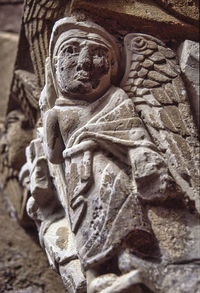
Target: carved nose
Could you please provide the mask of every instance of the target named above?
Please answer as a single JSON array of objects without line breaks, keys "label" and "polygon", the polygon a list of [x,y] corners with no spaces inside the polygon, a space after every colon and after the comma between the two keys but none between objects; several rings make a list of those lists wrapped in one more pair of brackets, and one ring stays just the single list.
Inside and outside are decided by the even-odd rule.
[{"label": "carved nose", "polygon": [[89,50],[87,49],[83,49],[80,53],[77,66],[77,71],[83,70],[88,71],[90,71],[92,63],[91,57],[89,53]]}]

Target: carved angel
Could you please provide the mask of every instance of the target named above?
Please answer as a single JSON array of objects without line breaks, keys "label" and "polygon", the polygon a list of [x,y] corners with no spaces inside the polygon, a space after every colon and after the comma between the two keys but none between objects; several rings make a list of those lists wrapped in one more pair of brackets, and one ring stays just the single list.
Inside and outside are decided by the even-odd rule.
[{"label": "carved angel", "polygon": [[[77,247],[81,262],[87,273],[89,286],[88,292],[95,292],[95,277],[101,275],[103,266],[105,273],[116,273],[118,269],[118,255],[126,248],[129,252],[142,256],[147,255],[156,248],[154,236],[142,205],[142,201],[159,203],[174,197],[184,197],[184,192],[197,203],[197,176],[195,166],[193,166],[191,152],[196,156],[197,136],[189,110],[189,105],[186,100],[186,94],[173,51],[165,47],[162,42],[152,37],[138,34],[130,34],[125,38],[126,60],[126,71],[121,84],[122,89],[118,87],[120,67],[120,53],[115,39],[98,25],[88,22],[78,22],[72,18],[63,18],[55,24],[50,42],[49,59],[47,63],[46,84],[40,99],[44,128],[45,152],[51,164],[63,164],[69,215],[72,229],[76,237]],[[111,282],[108,278],[102,288],[106,287]],[[132,281],[136,283],[138,279],[133,277]],[[118,276],[112,274],[111,279]]]},{"label": "carved angel", "polygon": [[134,103],[136,111],[143,122],[151,138],[151,141],[156,145],[166,162],[170,172],[176,183],[190,200],[192,200],[198,212],[200,211],[199,196],[199,150],[198,134],[191,112],[186,90],[182,81],[180,69],[177,62],[176,55],[171,49],[167,48],[163,42],[151,36],[142,34],[129,34],[124,38],[124,43],[126,58],[125,74],[121,82],[121,86],[127,93]]}]

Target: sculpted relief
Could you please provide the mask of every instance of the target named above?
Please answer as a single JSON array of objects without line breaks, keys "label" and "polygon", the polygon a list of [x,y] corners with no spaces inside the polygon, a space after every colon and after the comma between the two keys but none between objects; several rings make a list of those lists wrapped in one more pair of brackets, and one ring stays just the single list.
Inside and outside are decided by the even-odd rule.
[{"label": "sculpted relief", "polygon": [[[100,26],[91,22],[79,22],[69,16],[56,22],[52,32],[46,66],[46,83],[40,98],[40,104],[43,126],[38,139],[32,142],[27,153],[27,159],[29,163],[32,195],[28,203],[28,212],[37,222],[41,240],[45,249],[60,273],[69,292],[109,293],[118,292],[143,292],[140,284],[156,292],[166,292],[159,283],[152,284],[153,277],[144,273],[145,268],[153,273],[153,268],[163,268],[167,263],[148,214],[149,206],[162,207],[172,207],[179,205],[194,214],[199,212],[198,147],[197,133],[192,117],[185,88],[181,76],[175,53],[159,40],[148,35],[138,34],[128,34],[124,40],[124,49],[121,53],[118,42]],[[56,242],[52,235],[63,227],[69,231],[60,252],[56,249]],[[77,269],[82,275],[78,281],[74,275]],[[37,159],[31,162],[31,152]]]},{"label": "sculpted relief", "polygon": [[[21,202],[23,201],[22,196],[23,192],[21,187],[18,181],[18,173],[20,169],[26,160],[24,149],[30,142],[33,136],[34,129],[30,126],[27,118],[24,114],[20,109],[17,109],[9,112],[5,120],[4,129],[3,133],[0,139],[0,188],[3,189],[6,194],[8,194],[8,207],[10,212],[20,223],[20,224],[24,225],[23,213],[21,213]],[[30,222],[30,219],[27,220]]]}]

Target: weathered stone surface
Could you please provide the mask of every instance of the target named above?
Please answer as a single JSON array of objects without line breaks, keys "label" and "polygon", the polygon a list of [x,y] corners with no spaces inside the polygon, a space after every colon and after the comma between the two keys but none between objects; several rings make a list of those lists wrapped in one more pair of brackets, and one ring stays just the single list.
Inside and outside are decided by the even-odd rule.
[{"label": "weathered stone surface", "polygon": [[[191,292],[195,293],[199,291],[199,278],[200,268],[197,260],[188,263],[182,262],[178,263],[170,263],[168,264],[164,262],[158,263],[147,260],[142,259],[132,255],[131,258],[125,251],[123,255],[121,255],[121,259],[122,265],[124,262],[124,267],[132,265],[133,268],[140,268],[140,277],[146,285],[148,283],[148,288],[146,286],[143,290],[144,293],[149,293],[148,289],[150,287],[150,292],[165,292],[169,293],[171,292],[182,293]],[[123,267],[120,268],[123,270]]]},{"label": "weathered stone surface", "polygon": [[[47,254],[50,266],[55,270],[60,273],[68,293],[80,292],[79,293],[85,292],[85,278],[82,272],[80,262],[78,258],[74,236],[72,233],[68,217],[65,214],[65,212],[58,199],[62,196],[63,191],[60,188],[61,182],[59,182],[59,186],[57,186],[57,190],[59,194],[59,198],[56,190],[56,178],[54,178],[54,186],[51,179],[53,175],[50,171],[46,157],[43,148],[41,135],[38,138],[32,141],[26,151],[27,157],[27,161],[24,170],[28,170],[29,180],[30,183],[28,187],[31,197],[27,198],[27,211],[30,217],[35,220],[37,226],[40,242],[46,253]],[[23,168],[21,174],[23,178]]]},{"label": "weathered stone surface", "polygon": [[1,153],[0,161],[0,182],[4,189],[10,203],[16,211],[16,215],[20,214],[22,196],[23,192],[21,187],[17,179],[17,174],[22,166],[25,162],[25,154],[24,152],[25,148],[30,142],[33,136],[33,129],[29,127],[28,121],[23,113],[19,110],[14,110],[9,113],[6,118],[4,127],[4,131],[2,136],[0,140],[0,155]]},{"label": "weathered stone surface", "polygon": [[187,210],[182,207],[182,209],[178,208],[161,208],[151,207],[148,213],[151,220],[153,230],[159,243],[160,251],[163,257],[169,263],[179,263],[183,262],[188,263],[192,262],[193,259],[200,259],[199,242],[199,238],[200,236],[198,232],[200,228],[200,224],[196,216],[191,214]]},{"label": "weathered stone surface", "polygon": [[[184,13],[177,1],[171,7],[161,8],[163,1],[106,1],[86,1],[74,0],[71,5],[74,18],[61,19],[54,27],[49,44],[50,33],[55,20],[68,14],[69,1],[26,0],[19,47],[8,109],[11,124],[7,123],[1,146],[2,161],[5,172],[4,190],[8,195],[19,199],[17,207],[24,222],[26,200],[28,213],[36,223],[40,242],[46,253],[51,267],[60,274],[67,291],[71,293],[123,293],[141,292],[174,293],[198,292],[199,230],[198,214],[200,209],[198,168],[199,152],[198,138],[180,69],[173,49],[187,36],[196,41],[197,33],[194,5]],[[20,130],[26,126],[34,128],[37,122],[39,128],[26,152],[27,161],[20,173],[21,183],[24,187],[24,193],[17,180],[17,174],[22,162],[26,133]],[[26,287],[20,286],[15,290],[42,290],[39,283],[26,283]],[[38,105],[39,92],[44,83],[44,70],[46,70],[45,85],[40,97],[41,117],[39,121]],[[17,127],[22,145],[20,153],[16,138],[11,139]],[[13,125],[16,116],[12,112],[17,107],[21,115]]]},{"label": "weathered stone surface", "polygon": [[[66,8],[67,1],[58,0],[58,1],[51,0],[47,2],[44,0],[37,1],[33,0],[34,1],[25,1],[24,6],[25,12],[22,19],[23,27],[26,39],[21,40],[24,42],[28,40],[28,44],[30,47],[29,53],[31,58],[32,65],[39,88],[44,85],[44,74],[45,60],[48,55],[48,50],[49,40],[52,28],[55,21],[63,16]],[[23,67],[23,58],[19,65]]]},{"label": "weathered stone surface", "polygon": [[43,292],[42,288],[37,287],[35,286],[31,286],[33,287],[24,288],[26,289],[22,289],[15,291],[17,290],[12,291],[14,290],[5,291],[4,293],[9,293],[7,292],[14,293],[41,293]]},{"label": "weathered stone surface", "polygon": [[0,41],[1,45],[0,50],[1,70],[0,77],[1,81],[0,94],[0,123],[3,123],[4,119],[6,115],[7,106],[9,97],[9,93],[11,84],[12,76],[12,72],[14,68],[14,62],[16,57],[16,53],[18,41],[18,35],[5,32],[1,32],[0,35]]},{"label": "weathered stone surface", "polygon": [[[133,32],[140,32],[152,34],[160,38],[168,40],[171,38],[175,39],[176,38],[183,39],[188,38],[196,40],[198,39],[198,34],[197,21],[196,26],[185,22],[172,15],[169,11],[165,10],[154,1],[149,0],[141,1],[137,0],[133,1],[131,0],[126,1],[122,0],[116,1],[112,0],[108,2],[104,0],[95,1],[85,0],[74,0],[72,3],[72,12],[77,9],[89,12],[89,15],[94,18],[99,17],[102,19],[100,22],[105,22],[110,19],[115,20],[122,25],[128,26],[130,30],[131,27]],[[190,15],[189,11],[187,11],[187,5],[183,10],[182,14]],[[176,5],[173,7],[179,7],[180,12],[180,6],[176,0]],[[195,18],[197,17],[196,13],[197,9],[195,11]],[[189,9],[191,10],[191,5]]]},{"label": "weathered stone surface", "polygon": [[199,17],[199,1],[197,0],[156,0],[156,1],[170,12],[182,19],[187,21],[198,25]]},{"label": "weathered stone surface", "polygon": [[139,285],[142,281],[139,271],[135,270],[128,273],[118,278],[116,275],[112,274],[106,274],[99,277],[94,280],[90,285],[88,289],[88,293],[98,292],[107,293],[132,293],[130,292],[138,293],[142,293],[142,290]]},{"label": "weathered stone surface", "polygon": [[[194,145],[197,151],[199,146],[197,130],[193,121],[193,118],[189,110],[189,103],[186,90],[181,77],[181,72],[176,59],[174,52],[168,48],[159,40],[150,36],[141,34],[128,34],[125,38],[124,42],[126,51],[126,69],[125,74],[121,82],[121,86],[126,89],[129,83],[132,78],[132,74],[136,75],[141,68],[146,68],[142,65],[145,63],[144,59],[148,61],[151,60],[154,64],[153,69],[149,69],[148,76],[143,78],[143,82],[137,86],[137,90],[134,94],[131,88],[126,91],[133,101],[136,101],[135,105],[136,109],[152,137],[154,142],[162,153],[166,160],[171,173],[175,180],[182,189],[195,204],[197,210],[200,211],[199,190],[198,163],[199,159],[198,152],[193,149]],[[148,85],[148,93],[141,94],[142,90],[146,89],[146,81],[157,81],[156,85]],[[186,164],[189,177],[194,179],[189,183],[184,174]],[[177,190],[171,191],[171,196],[180,194],[178,185]],[[145,182],[147,182],[147,178],[140,184],[145,187]],[[139,60],[137,56],[143,56],[143,61]],[[150,46],[155,48],[149,53]],[[182,107],[183,103],[187,110]],[[192,155],[189,154],[193,148]],[[190,184],[195,187],[191,188]],[[137,99],[140,95],[140,100]]]},{"label": "weathered stone surface", "polygon": [[9,216],[9,215],[1,194],[0,195],[0,233],[1,237],[0,246],[0,292],[3,293],[7,292],[30,293],[51,293],[58,292],[62,293],[66,292],[61,282],[56,274],[50,269],[45,256],[41,250],[38,243],[34,242],[34,231],[29,230],[30,234],[28,235],[19,225],[14,219]]},{"label": "weathered stone surface", "polygon": [[[38,140],[33,140],[26,155],[30,171],[30,188],[32,195],[28,202],[28,213],[35,220],[39,230],[40,241],[45,249],[52,267],[58,268],[67,290],[74,293],[85,292],[84,279],[77,279],[74,274],[75,269],[85,271],[88,293],[145,292],[145,288],[154,292],[172,292],[174,284],[178,293],[182,291],[182,283],[177,279],[175,284],[170,273],[175,269],[178,273],[181,267],[171,268],[172,264],[191,263],[193,271],[195,264],[194,260],[200,259],[196,232],[199,228],[197,213],[200,212],[197,152],[198,144],[197,131],[192,119],[186,92],[175,53],[160,40],[152,36],[136,33],[128,34],[124,40],[124,59],[125,73],[119,87],[120,69],[120,52],[116,40],[100,26],[88,20],[79,21],[74,17],[67,17],[56,22],[50,39],[49,56],[46,62],[46,82],[40,98],[43,125],[38,134]],[[198,283],[195,275],[187,288],[198,290]],[[56,199],[63,207],[58,209],[52,206]],[[187,276],[187,264],[183,274],[184,283]],[[162,271],[159,277],[156,270]],[[171,284],[166,286],[166,279]],[[168,275],[165,279],[165,268]]]},{"label": "weathered stone surface", "polygon": [[199,126],[200,112],[199,114],[200,100],[200,89],[199,68],[199,43],[188,40],[187,40],[182,43],[178,49],[178,53],[180,65],[182,71],[185,78],[189,94],[189,98],[194,115],[197,125]]},{"label": "weathered stone surface", "polygon": [[19,110],[14,110],[16,111],[12,111],[7,115],[6,120],[6,136],[8,151],[8,163],[12,168],[16,170],[20,170],[20,169],[25,162],[25,155],[24,150],[25,148],[29,143],[33,136],[33,130],[30,126],[29,128],[28,122],[24,114]]}]

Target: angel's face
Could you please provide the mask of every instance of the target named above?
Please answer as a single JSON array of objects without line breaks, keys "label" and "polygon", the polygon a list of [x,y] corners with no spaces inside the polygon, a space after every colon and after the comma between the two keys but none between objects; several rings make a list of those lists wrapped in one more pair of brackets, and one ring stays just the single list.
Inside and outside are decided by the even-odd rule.
[{"label": "angel's face", "polygon": [[62,94],[63,94],[70,98],[74,98],[83,99],[90,101],[94,101],[103,94],[108,89],[110,85],[111,73],[111,55],[107,47],[95,41],[82,39],[83,38],[71,38],[62,45],[59,51],[56,62],[56,76],[59,88]]}]

